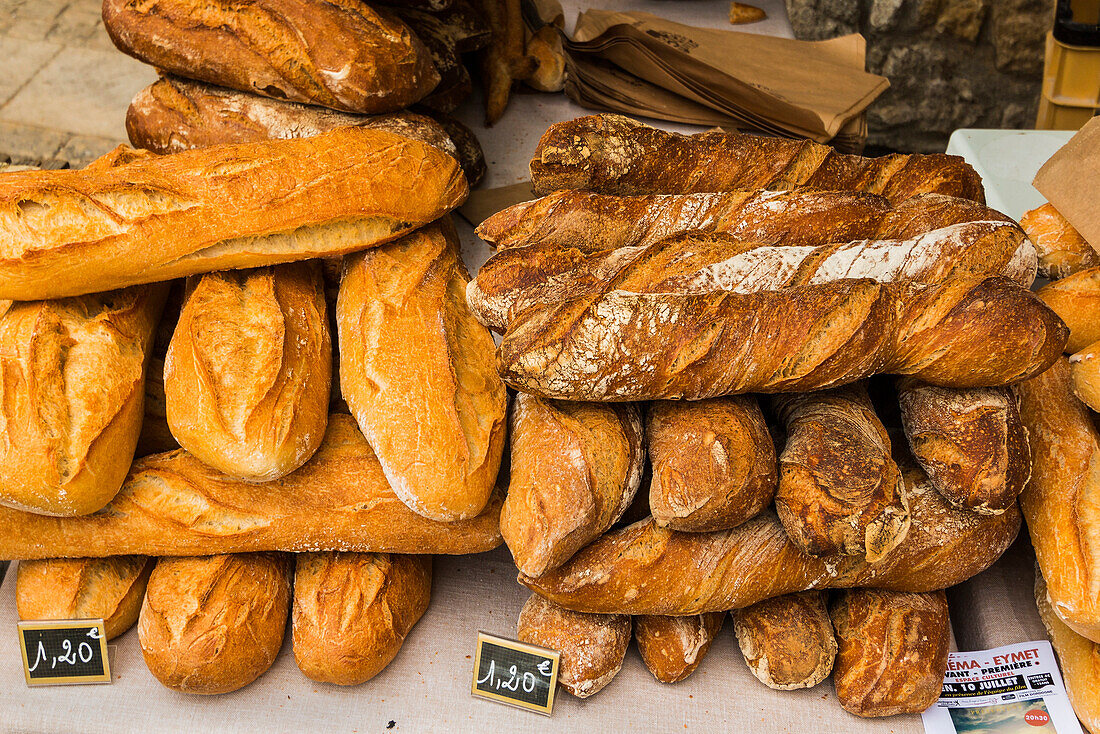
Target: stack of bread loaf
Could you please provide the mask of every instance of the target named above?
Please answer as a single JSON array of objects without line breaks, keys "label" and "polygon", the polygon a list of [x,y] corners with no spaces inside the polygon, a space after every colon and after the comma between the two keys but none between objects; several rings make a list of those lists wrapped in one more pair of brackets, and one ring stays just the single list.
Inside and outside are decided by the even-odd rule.
[{"label": "stack of bread loaf", "polygon": [[[1017,498],[1029,483],[1032,449],[1024,425],[1050,406],[1026,403],[1023,417],[1011,386],[1040,384],[1056,373],[1069,331],[1058,316],[1028,289],[1036,275],[1037,251],[1018,224],[985,206],[980,178],[961,159],[943,154],[855,158],[816,144],[719,133],[681,136],[606,114],[556,124],[543,135],[530,166],[537,199],[504,210],[479,225],[478,234],[497,250],[467,289],[469,305],[479,321],[503,335],[497,357],[501,377],[519,392],[511,416],[511,475],[500,530],[532,595],[519,620],[520,638],[563,650],[562,683],[577,696],[592,695],[619,670],[633,628],[643,658],[658,679],[671,682],[692,673],[730,610],[742,652],[753,673],[769,687],[812,687],[832,674],[843,708],[862,717],[921,711],[938,698],[947,660],[948,622],[944,590],[995,562],[1022,524]],[[1087,546],[1099,528],[1094,505],[1091,518],[1065,515],[1061,532]],[[1097,584],[1075,587],[1094,602],[1084,613],[1097,622]],[[1093,581],[1100,581],[1096,557],[1085,550]],[[1031,533],[1053,532],[1036,522]]]}]

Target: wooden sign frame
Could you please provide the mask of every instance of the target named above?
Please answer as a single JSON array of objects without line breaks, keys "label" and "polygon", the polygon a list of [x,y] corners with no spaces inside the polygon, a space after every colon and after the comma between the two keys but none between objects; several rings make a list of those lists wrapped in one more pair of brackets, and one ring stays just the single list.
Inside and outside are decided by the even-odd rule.
[{"label": "wooden sign frame", "polygon": [[[560,652],[547,648],[501,637],[480,630],[477,637],[476,650],[474,660],[471,691],[472,695],[519,708],[532,711],[547,716],[551,715],[556,696],[560,659]],[[552,661],[551,671],[549,677],[549,691],[545,706],[520,700],[478,688],[478,675],[480,670],[483,650],[486,642],[496,646],[520,653],[542,657]]]},{"label": "wooden sign frame", "polygon": [[[27,686],[32,687],[58,685],[100,684],[112,683],[106,638],[105,623],[103,619],[75,619],[73,620],[32,620],[20,621],[17,626],[24,674]],[[89,640],[97,642],[102,662],[102,673],[91,675],[80,675],[49,677],[32,677],[31,667],[39,664],[40,656],[36,655],[33,665],[28,652],[25,632],[30,630],[83,629],[89,631],[96,629],[98,634],[94,637],[89,635]],[[75,655],[77,651],[70,651]]]}]

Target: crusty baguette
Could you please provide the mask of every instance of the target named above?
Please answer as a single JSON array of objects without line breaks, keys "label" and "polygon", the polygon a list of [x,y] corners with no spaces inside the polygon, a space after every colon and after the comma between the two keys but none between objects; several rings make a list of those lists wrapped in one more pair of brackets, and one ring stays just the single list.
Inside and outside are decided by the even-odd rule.
[{"label": "crusty baguette", "polygon": [[469,278],[460,255],[457,237],[449,220],[442,220],[388,245],[345,259],[337,309],[340,344],[341,393],[378,458],[392,489],[413,511],[435,520],[448,521],[471,518],[482,512],[494,488],[504,446],[507,394],[493,364],[492,335],[471,316],[464,295]]},{"label": "crusty baguette", "polygon": [[358,685],[380,673],[397,655],[406,637],[427,609],[431,594],[432,558],[428,555],[319,552],[297,554],[294,578],[292,629],[294,657],[300,670],[312,680],[341,685]]},{"label": "crusty baguette", "polygon": [[562,189],[583,189],[615,194],[712,192],[741,188],[785,189],[803,186],[826,190],[865,191],[882,195],[897,203],[920,193],[932,192],[984,202],[984,191],[980,177],[962,157],[950,155],[892,155],[870,158],[838,153],[833,148],[807,140],[792,140],[716,131],[687,135],[660,130],[620,115],[603,114],[580,117],[552,125],[541,138],[530,164],[533,187],[540,194]]},{"label": "crusty baguette", "polygon": [[439,217],[465,200],[467,186],[456,160],[431,146],[384,131],[350,126],[309,138],[213,147],[166,156],[146,156],[106,169],[19,172],[0,176],[0,298],[24,300],[69,296],[218,270],[253,267],[346,253],[379,245]]},{"label": "crusty baguette", "polygon": [[837,650],[837,645],[827,606],[825,592],[813,590],[771,598],[732,612],[734,629],[741,652],[750,670],[756,678],[769,687],[778,690],[790,690],[813,687],[827,678],[832,670]]},{"label": "crusty baguette", "polygon": [[699,615],[679,616],[642,615],[634,618],[634,636],[644,663],[657,680],[663,683],[673,683],[685,679],[697,669],[723,624],[724,613],[716,612]]},{"label": "crusty baguette", "polygon": [[1070,365],[1073,382],[1073,389],[1076,396],[1094,411],[1100,411],[1100,341],[1091,344],[1070,357]]},{"label": "crusty baguette", "polygon": [[47,559],[19,562],[16,580],[16,600],[19,618],[25,620],[104,619],[106,639],[112,639],[126,632],[137,620],[154,559],[143,556],[116,556],[108,558]]},{"label": "crusty baguette", "polygon": [[474,519],[453,523],[433,522],[409,510],[392,492],[378,462],[350,415],[332,414],[321,449],[301,469],[275,482],[259,484],[229,478],[209,468],[183,450],[137,460],[116,499],[98,514],[77,518],[52,518],[0,507],[0,559],[34,559],[60,557],[97,557],[136,553],[161,556],[207,555],[216,552],[339,550],[370,552],[466,554],[489,550],[501,544],[498,522],[502,494],[496,492],[483,513]]},{"label": "crusty baguette", "polygon": [[814,556],[861,555],[871,562],[877,561],[903,541],[910,527],[910,513],[897,464],[891,456],[891,443],[885,427],[878,418],[862,383],[850,387],[824,392],[776,396],[772,402],[786,427],[787,441],[779,459],[779,482],[775,500],[777,514],[792,542],[803,552]]},{"label": "crusty baguette", "polygon": [[1074,632],[1100,643],[1100,469],[1100,436],[1085,406],[1073,395],[1069,361],[1061,358],[1051,369],[1014,387],[1020,399],[1020,414],[1028,433],[1033,459],[1032,478],[1021,495],[1020,502],[1053,610]]},{"label": "crusty baguette", "polygon": [[775,494],[778,479],[775,448],[757,400],[747,395],[698,401],[657,401],[649,404],[646,417],[646,441],[652,468],[649,496],[650,511],[658,525],[689,532],[707,532],[735,527],[757,515],[770,504]]},{"label": "crusty baguette", "polygon": [[698,399],[748,392],[804,392],[847,384],[877,373],[912,375],[930,383],[953,387],[997,386],[1023,380],[1049,367],[1064,348],[1067,331],[1061,320],[1030,292],[1006,279],[954,280],[930,286],[907,283],[880,283],[863,279],[744,294],[717,291],[703,295],[675,293],[639,294],[618,288],[625,276],[621,272],[597,293],[553,306],[532,306],[513,322],[498,350],[498,367],[505,382],[518,390],[556,399],[610,401],[666,399]]},{"label": "crusty baguette", "polygon": [[1015,398],[1008,388],[979,388],[967,390],[950,390],[928,385],[909,378],[898,380],[898,394],[904,431],[915,458],[929,475],[933,485],[954,506],[997,515],[1015,502],[1031,476],[1031,455]]},{"label": "crusty baguette", "polygon": [[287,622],[291,590],[291,563],[284,554],[247,553],[243,554],[160,559],[151,573],[137,628],[143,656],[151,673],[166,687],[182,692],[205,695],[227,693],[248,685],[270,668],[281,647]]},{"label": "crusty baguette", "polygon": [[561,652],[558,676],[559,683],[570,693],[579,698],[586,698],[602,690],[620,670],[631,638],[631,618],[624,615],[587,614],[570,611],[548,601],[534,593],[521,610],[517,626],[517,638],[521,641]]},{"label": "crusty baguette", "polygon": [[1038,273],[1044,277],[1054,280],[1066,277],[1085,269],[1100,266],[1100,254],[1087,243],[1076,230],[1049,202],[1025,213],[1020,220],[1020,224],[1036,247],[1038,255]]},{"label": "crusty baguette", "polygon": [[1075,353],[1100,340],[1100,267],[1084,269],[1038,289],[1037,294],[1069,327],[1070,335],[1065,351]]},{"label": "crusty baguette", "polygon": [[765,599],[811,588],[842,588],[864,586],[905,591],[926,591],[950,587],[989,567],[1013,541],[1020,527],[1020,513],[1012,509],[992,517],[950,507],[915,466],[902,466],[912,521],[906,539],[882,560],[873,564],[858,556],[806,557],[791,543],[775,515],[767,512],[734,529],[711,533],[682,533],[660,528],[651,519],[608,533],[582,550],[563,566],[539,578],[519,577],[521,583],[558,604],[579,611],[607,613],[684,615],[741,608]]},{"label": "crusty baguette", "polygon": [[546,401],[520,392],[512,404],[510,481],[500,518],[501,533],[520,571],[536,577],[561,565],[575,553],[613,525],[629,507],[639,487],[645,460],[641,417],[636,406]]},{"label": "crusty baguette", "polygon": [[1075,713],[1090,734],[1100,734],[1100,643],[1082,637],[1067,626],[1051,608],[1045,582],[1041,573],[1037,571],[1034,590],[1038,611],[1058,658],[1066,689]]},{"label": "crusty baguette", "polygon": [[0,389],[0,504],[33,512],[63,516],[87,515],[104,507],[119,491],[133,457],[142,426],[146,361],[167,289],[159,284],[58,300],[0,304],[0,365],[4,376]]},{"label": "crusty baguette", "polygon": [[104,0],[102,11],[104,26],[115,45],[125,53],[165,71],[227,87],[276,98],[319,105],[349,112],[370,113],[396,111],[420,100],[438,84],[440,78],[423,44],[404,23],[363,3],[334,0],[253,0],[247,3],[210,5],[197,0],[163,0],[153,3],[136,3],[125,0]]},{"label": "crusty baguette", "polygon": [[413,8],[394,8],[392,12],[403,22],[424,45],[439,76],[440,80],[432,92],[421,99],[418,106],[445,113],[453,112],[472,92],[472,78],[457,49],[457,42],[451,30],[443,19],[434,14]]}]

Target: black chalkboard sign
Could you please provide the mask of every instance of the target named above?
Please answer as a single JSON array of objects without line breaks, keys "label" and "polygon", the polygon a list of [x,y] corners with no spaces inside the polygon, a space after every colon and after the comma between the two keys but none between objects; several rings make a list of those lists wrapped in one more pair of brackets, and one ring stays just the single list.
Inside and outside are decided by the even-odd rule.
[{"label": "black chalkboard sign", "polygon": [[18,627],[26,682],[28,686],[70,684],[111,683],[104,623],[102,619],[90,620],[44,620],[19,622]]},{"label": "black chalkboard sign", "polygon": [[477,639],[472,690],[474,695],[550,715],[554,701],[560,657],[560,652],[480,632]]}]

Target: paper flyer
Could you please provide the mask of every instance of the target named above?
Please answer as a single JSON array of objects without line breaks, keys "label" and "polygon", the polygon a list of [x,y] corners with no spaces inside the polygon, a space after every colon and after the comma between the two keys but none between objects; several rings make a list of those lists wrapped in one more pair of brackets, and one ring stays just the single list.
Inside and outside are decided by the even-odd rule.
[{"label": "paper flyer", "polygon": [[1069,701],[1051,645],[1045,640],[1005,646],[989,650],[951,653],[940,699],[921,715],[927,734],[1040,734],[1045,731],[1060,734],[1081,734],[1082,730]]}]

